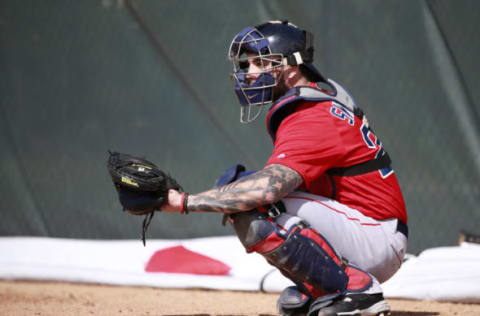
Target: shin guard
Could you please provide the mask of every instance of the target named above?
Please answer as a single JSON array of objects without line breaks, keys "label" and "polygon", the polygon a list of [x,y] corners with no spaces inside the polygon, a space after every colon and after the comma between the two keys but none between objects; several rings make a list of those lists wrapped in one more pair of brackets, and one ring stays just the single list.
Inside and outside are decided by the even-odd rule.
[{"label": "shin guard", "polygon": [[343,261],[324,237],[309,226],[303,222],[292,226],[287,233],[280,233],[279,228],[273,220],[264,214],[257,212],[245,212],[246,214],[236,214],[232,217],[234,229],[248,252],[254,251],[265,257],[269,263],[278,268],[282,274],[293,281],[302,292],[315,298],[330,293],[363,292],[371,286],[372,280],[369,274]]}]

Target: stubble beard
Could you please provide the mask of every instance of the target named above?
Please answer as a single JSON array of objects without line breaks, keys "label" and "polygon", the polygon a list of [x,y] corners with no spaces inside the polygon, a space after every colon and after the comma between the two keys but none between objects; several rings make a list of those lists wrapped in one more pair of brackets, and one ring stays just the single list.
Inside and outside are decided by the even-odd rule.
[{"label": "stubble beard", "polygon": [[290,90],[290,89],[287,85],[284,79],[284,72],[282,71],[279,76],[277,85],[272,88],[272,101],[275,102],[284,95],[285,95],[288,90]]}]

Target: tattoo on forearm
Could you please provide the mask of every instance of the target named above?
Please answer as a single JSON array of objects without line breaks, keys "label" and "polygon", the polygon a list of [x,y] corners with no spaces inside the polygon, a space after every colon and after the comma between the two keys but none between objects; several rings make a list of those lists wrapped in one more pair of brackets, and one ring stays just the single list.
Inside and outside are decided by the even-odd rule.
[{"label": "tattoo on forearm", "polygon": [[230,184],[198,194],[190,195],[188,201],[188,211],[234,213],[253,209],[261,205],[276,202],[298,187],[303,181],[302,177],[294,170],[282,165],[272,164],[253,174],[238,180]]}]

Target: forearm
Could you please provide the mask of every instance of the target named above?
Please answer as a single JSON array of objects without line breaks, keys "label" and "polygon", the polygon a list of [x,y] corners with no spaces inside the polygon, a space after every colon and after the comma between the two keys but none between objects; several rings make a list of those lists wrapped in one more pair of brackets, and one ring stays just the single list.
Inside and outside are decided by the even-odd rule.
[{"label": "forearm", "polygon": [[208,212],[233,213],[251,210],[261,205],[273,203],[279,200],[295,189],[301,184],[303,180],[297,172],[289,168],[282,165],[270,165],[259,171],[225,186],[197,194],[189,194],[187,202],[187,212]]}]

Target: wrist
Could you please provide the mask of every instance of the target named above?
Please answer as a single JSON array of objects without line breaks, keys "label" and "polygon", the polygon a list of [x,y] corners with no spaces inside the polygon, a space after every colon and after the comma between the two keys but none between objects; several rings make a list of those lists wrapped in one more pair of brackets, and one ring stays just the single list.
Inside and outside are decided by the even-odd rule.
[{"label": "wrist", "polygon": [[185,192],[184,191],[181,195],[180,208],[180,213],[183,214],[188,214],[188,207],[187,202],[188,204],[188,198],[189,194]]}]

